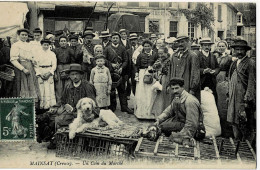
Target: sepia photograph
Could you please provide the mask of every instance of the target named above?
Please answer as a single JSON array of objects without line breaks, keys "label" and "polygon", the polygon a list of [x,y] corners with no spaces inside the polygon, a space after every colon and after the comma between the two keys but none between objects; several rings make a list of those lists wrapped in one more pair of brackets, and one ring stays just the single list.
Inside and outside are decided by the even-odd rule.
[{"label": "sepia photograph", "polygon": [[256,93],[256,2],[212,1],[197,2],[173,1],[164,2],[148,1],[0,1],[0,168],[52,169],[83,168],[91,169],[96,168],[131,168],[144,169],[149,168],[178,169],[256,169],[257,156]]}]

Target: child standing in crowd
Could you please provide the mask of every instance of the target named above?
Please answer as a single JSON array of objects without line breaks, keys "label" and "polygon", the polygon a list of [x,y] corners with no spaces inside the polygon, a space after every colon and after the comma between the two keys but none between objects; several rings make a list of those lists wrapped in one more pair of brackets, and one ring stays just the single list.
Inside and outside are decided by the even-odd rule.
[{"label": "child standing in crowd", "polygon": [[96,63],[96,67],[95,67],[91,70],[90,81],[94,86],[96,90],[96,95],[97,93],[96,99],[97,103],[100,108],[107,109],[108,106],[110,106],[110,95],[111,91],[112,81],[109,69],[105,66],[105,56],[100,54],[95,57]]}]

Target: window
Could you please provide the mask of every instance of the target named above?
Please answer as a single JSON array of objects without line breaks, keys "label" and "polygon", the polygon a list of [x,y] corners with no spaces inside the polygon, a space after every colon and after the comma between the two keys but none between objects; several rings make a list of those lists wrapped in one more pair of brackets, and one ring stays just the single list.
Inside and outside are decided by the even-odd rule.
[{"label": "window", "polygon": [[71,32],[79,32],[83,30],[83,21],[55,21],[55,30],[64,30],[64,28],[66,28]]},{"label": "window", "polygon": [[127,2],[127,6],[132,7],[139,7],[139,2]]},{"label": "window", "polygon": [[169,2],[168,5],[170,7],[172,7],[172,2]]},{"label": "window", "polygon": [[149,32],[156,33],[160,32],[159,31],[159,21],[157,20],[149,20]]},{"label": "window", "polygon": [[241,23],[242,19],[242,15],[238,15],[237,18],[237,23]]},{"label": "window", "polygon": [[189,22],[188,25],[188,35],[190,38],[194,38],[195,36],[195,27],[193,23]]},{"label": "window", "polygon": [[177,37],[178,29],[178,22],[174,21],[170,21],[170,37]]},{"label": "window", "polygon": [[191,7],[191,2],[188,2],[188,9],[192,8]]},{"label": "window", "polygon": [[149,7],[159,7],[159,2],[149,2]]},{"label": "window", "polygon": [[220,5],[218,5],[218,21],[221,22],[222,20],[222,6]]},{"label": "window", "polygon": [[214,13],[214,4],[212,3],[210,3],[210,8],[213,13]]}]

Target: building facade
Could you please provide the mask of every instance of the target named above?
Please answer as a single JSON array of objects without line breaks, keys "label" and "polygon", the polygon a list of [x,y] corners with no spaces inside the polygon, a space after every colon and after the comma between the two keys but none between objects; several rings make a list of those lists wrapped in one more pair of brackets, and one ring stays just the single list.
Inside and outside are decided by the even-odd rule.
[{"label": "building facade", "polygon": [[[207,5],[213,12],[215,20],[213,26],[214,30],[210,31],[205,35],[201,32],[200,26],[196,27],[186,19],[185,15],[179,12],[179,9],[187,9],[192,10],[196,8],[197,2],[115,2],[110,11],[110,14],[117,13],[131,13],[139,16],[139,21],[142,32],[147,33],[156,33],[162,37],[176,37],[180,34],[186,34],[190,36],[190,38],[197,38],[205,36],[210,36],[214,42],[218,36],[222,39],[229,37],[236,36],[237,32],[237,20],[236,16],[237,12],[233,5],[229,3],[206,3]],[[36,2],[28,2],[29,6],[31,9],[31,30],[38,26],[45,31],[54,31],[68,29],[72,32],[82,32],[86,26],[93,27],[94,31],[102,31],[106,22],[108,9],[113,2],[97,2],[96,7],[92,15],[90,14],[92,13],[95,2],[88,2],[84,1],[76,2],[66,2],[66,4],[57,1],[55,2],[49,2],[40,1]],[[89,15],[91,15],[91,19],[89,20]]]}]

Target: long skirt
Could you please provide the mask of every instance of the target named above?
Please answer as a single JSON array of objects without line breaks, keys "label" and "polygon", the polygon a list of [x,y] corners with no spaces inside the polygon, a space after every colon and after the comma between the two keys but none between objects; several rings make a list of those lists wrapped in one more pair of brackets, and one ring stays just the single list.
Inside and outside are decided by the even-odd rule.
[{"label": "long skirt", "polygon": [[54,81],[53,76],[50,76],[48,80],[43,80],[39,76],[38,81],[40,89],[40,109],[48,109],[53,106],[56,105],[56,100],[54,86]]},{"label": "long skirt", "polygon": [[157,117],[149,111],[151,111],[151,107],[154,105],[151,105],[151,100],[154,94],[152,90],[152,86],[155,82],[155,78],[152,84],[146,84],[143,82],[143,78],[147,70],[145,69],[140,69],[139,74],[139,80],[136,85],[135,105],[134,109],[134,113],[137,118],[142,119],[154,119]]},{"label": "long skirt", "polygon": [[38,102],[40,97],[40,93],[38,84],[36,75],[34,69],[34,68],[31,62],[29,61],[20,61],[20,64],[25,68],[28,70],[29,70],[30,74],[28,75],[27,75],[22,72],[21,73],[21,89],[19,95],[21,97],[26,98],[30,97],[35,99],[35,102]]}]

